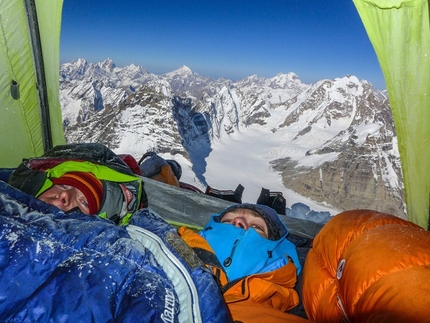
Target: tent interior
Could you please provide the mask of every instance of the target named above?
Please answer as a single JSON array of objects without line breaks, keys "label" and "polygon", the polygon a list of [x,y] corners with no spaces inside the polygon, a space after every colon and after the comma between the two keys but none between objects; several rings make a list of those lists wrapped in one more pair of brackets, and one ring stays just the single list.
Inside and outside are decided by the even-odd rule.
[{"label": "tent interior", "polygon": [[[0,148],[2,152],[0,167],[7,168],[16,167],[23,158],[42,155],[44,151],[56,145],[65,143],[59,97],[59,68],[60,54],[59,49],[63,0],[30,0],[20,1],[2,1],[0,18],[1,36],[0,66],[2,71],[0,78],[0,97],[1,107],[0,130],[3,134],[0,138]],[[403,173],[407,212],[409,220],[427,229],[429,225],[430,170],[428,166],[429,154],[430,128],[428,124],[430,117],[429,100],[430,76],[428,72],[430,41],[428,1],[422,0],[401,1],[391,0],[353,0],[379,61],[385,80],[398,138],[398,143]]]},{"label": "tent interior", "polygon": [[[41,156],[49,149],[66,143],[63,128],[59,93],[60,40],[63,0],[0,0],[0,152],[0,185],[3,189],[2,194],[16,197],[19,202],[28,201],[27,197],[20,196],[6,182],[9,174],[26,158]],[[398,146],[401,160],[409,225],[418,228],[420,232],[429,230],[430,170],[427,163],[430,159],[430,74],[430,25],[429,0],[352,0],[358,12],[379,61],[385,80],[398,139]],[[233,204],[228,201],[182,189],[143,177],[150,208],[172,224],[185,224],[199,228],[205,225],[211,213],[216,213]],[[313,222],[280,215],[292,234],[310,241],[326,227]],[[41,224],[41,231],[61,227],[49,222],[46,226],[32,219],[32,207],[39,205],[33,201],[31,207],[25,208],[20,204],[1,198],[3,213],[6,208],[23,211],[33,226]],[[182,302],[183,307],[181,315],[190,314],[183,322],[194,322],[193,311],[199,307],[190,292],[189,299]],[[12,305],[5,304],[13,309],[14,294],[6,289],[6,296],[0,293],[0,306],[6,298]],[[142,230],[138,235],[142,235],[142,240],[159,242],[149,231]],[[207,293],[208,302],[202,313],[207,310],[217,313],[217,304],[213,305]],[[201,295],[204,287],[215,285],[215,280],[207,283],[202,280],[197,284]],[[8,258],[0,253],[0,270],[10,270],[4,265]],[[10,217],[21,235],[21,224],[15,215]],[[89,235],[97,231],[96,225],[92,226],[93,219],[89,219],[87,224],[94,231],[84,233]],[[142,250],[132,242],[127,241],[126,246],[132,246],[129,250]],[[343,269],[334,264],[330,268],[335,274]],[[118,234],[126,235],[119,226],[112,225]],[[324,266],[319,277],[326,277],[328,270]],[[112,262],[116,260],[108,251],[106,259]],[[428,259],[428,245],[422,247],[427,250],[421,258]],[[339,310],[338,300],[333,297],[335,310]],[[27,272],[23,271],[21,279],[28,281]],[[184,285],[193,280],[188,277],[184,277]],[[170,280],[175,281],[175,274],[168,273]],[[61,252],[68,248],[67,244],[58,248]],[[7,243],[1,242],[0,247],[6,250]],[[339,244],[331,243],[337,253]],[[427,263],[418,270],[429,269]],[[25,244],[30,240],[23,234]],[[64,240],[62,231],[58,236]],[[40,264],[35,262],[32,270]],[[135,256],[140,252],[129,252]],[[10,259],[18,255],[11,253]],[[82,306],[89,306],[83,300]],[[109,269],[100,265],[101,270]],[[5,214],[0,215],[0,219],[5,218]],[[71,215],[80,220],[79,215]],[[162,259],[172,260],[168,256]],[[192,310],[187,306],[196,306]],[[403,285],[395,283],[403,289]]]}]

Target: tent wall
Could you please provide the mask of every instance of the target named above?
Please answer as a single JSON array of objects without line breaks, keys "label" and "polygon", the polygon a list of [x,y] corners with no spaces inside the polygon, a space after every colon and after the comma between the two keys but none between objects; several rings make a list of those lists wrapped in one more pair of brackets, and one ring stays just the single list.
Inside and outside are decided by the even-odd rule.
[{"label": "tent wall", "polygon": [[[0,137],[0,167],[16,167],[23,158],[41,155],[44,151],[41,115],[38,96],[38,87],[35,76],[35,67],[26,10],[23,0],[0,1]],[[59,51],[61,15],[63,0],[37,0],[35,6],[37,11],[43,58],[50,118],[50,125],[53,139],[52,145],[61,144],[65,142],[59,98]]]},{"label": "tent wall", "polygon": [[385,79],[398,138],[398,142],[404,180],[407,210],[409,220],[427,229],[429,225],[430,161],[430,72],[430,38],[428,0],[401,1],[397,0],[353,0],[365,27],[379,61]]}]

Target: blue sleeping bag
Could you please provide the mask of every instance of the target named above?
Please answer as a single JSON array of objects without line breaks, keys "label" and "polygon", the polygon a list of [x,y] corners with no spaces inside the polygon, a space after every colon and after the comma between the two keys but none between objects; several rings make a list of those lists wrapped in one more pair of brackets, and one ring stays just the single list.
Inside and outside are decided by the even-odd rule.
[{"label": "blue sleeping bag", "polygon": [[0,181],[0,322],[210,322],[230,322],[230,317],[218,287],[210,274],[194,254],[178,236],[175,229],[148,208],[135,213],[129,225],[121,227],[96,216],[90,216],[77,212],[65,213],[57,208],[44,203]]}]

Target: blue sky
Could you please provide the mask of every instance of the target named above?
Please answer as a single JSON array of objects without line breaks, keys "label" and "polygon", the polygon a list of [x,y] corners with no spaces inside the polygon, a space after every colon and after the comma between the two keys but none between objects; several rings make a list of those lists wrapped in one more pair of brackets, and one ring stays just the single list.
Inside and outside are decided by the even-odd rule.
[{"label": "blue sky", "polygon": [[266,77],[272,77],[279,73],[295,72],[303,83],[314,83],[323,79],[332,79],[350,74],[371,82],[376,89],[385,89],[385,84],[378,61],[352,0],[333,0],[324,2],[320,0],[228,1],[190,1],[94,0],[88,1],[64,0],[61,39],[61,63],[83,58],[90,62],[99,62],[109,57],[120,67],[131,64],[140,65],[155,74],[166,73],[185,65],[198,74],[215,78],[222,77],[236,80],[255,74]]}]

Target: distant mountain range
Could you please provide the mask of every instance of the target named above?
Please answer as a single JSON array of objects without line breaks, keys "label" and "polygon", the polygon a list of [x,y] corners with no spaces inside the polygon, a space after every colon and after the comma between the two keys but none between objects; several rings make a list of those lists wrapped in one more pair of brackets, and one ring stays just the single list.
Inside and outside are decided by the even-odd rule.
[{"label": "distant mountain range", "polygon": [[[128,152],[138,159],[148,149],[180,160],[191,183],[204,189],[206,185],[219,186],[236,183],[227,181],[242,171],[245,175],[239,178],[243,186],[257,186],[264,182],[266,175],[252,174],[251,160],[264,166],[277,180],[264,184],[269,188],[276,181],[280,183],[276,188],[295,192],[319,204],[339,210],[358,208],[369,208],[405,217],[402,175],[396,135],[386,92],[374,90],[370,83],[352,76],[304,84],[295,73],[279,74],[272,78],[265,78],[254,75],[238,81],[200,76],[185,66],[169,73],[158,75],[150,73],[140,66],[130,65],[119,69],[110,59],[94,64],[81,59],[60,66],[60,95],[67,142],[101,142],[118,152]],[[228,165],[240,165],[230,170]]]}]

